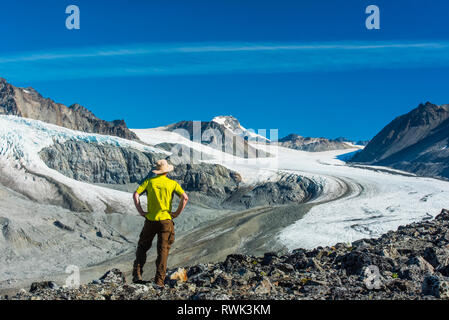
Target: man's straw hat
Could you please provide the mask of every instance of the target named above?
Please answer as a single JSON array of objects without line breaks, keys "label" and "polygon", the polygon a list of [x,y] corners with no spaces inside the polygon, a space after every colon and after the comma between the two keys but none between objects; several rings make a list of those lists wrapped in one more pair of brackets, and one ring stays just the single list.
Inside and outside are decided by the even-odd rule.
[{"label": "man's straw hat", "polygon": [[152,172],[159,175],[162,174],[167,173],[173,170],[174,169],[173,165],[168,164],[168,162],[164,159],[160,160],[159,159],[156,163],[155,169],[152,170]]}]

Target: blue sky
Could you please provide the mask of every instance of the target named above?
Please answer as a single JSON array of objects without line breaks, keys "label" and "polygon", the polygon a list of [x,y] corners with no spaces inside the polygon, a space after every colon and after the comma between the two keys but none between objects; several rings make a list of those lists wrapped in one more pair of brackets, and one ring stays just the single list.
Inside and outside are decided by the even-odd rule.
[{"label": "blue sky", "polygon": [[[35,88],[45,96],[67,105],[77,102],[92,110],[96,115],[107,120],[125,119],[131,128],[155,127],[182,120],[208,120],[217,115],[234,115],[248,128],[279,129],[281,137],[294,132],[305,136],[346,137],[354,139],[369,139],[395,117],[409,111],[421,102],[449,103],[447,74],[449,70],[449,33],[446,22],[449,11],[449,1],[365,1],[361,0],[279,1],[146,1],[142,0],[114,1],[43,1],[19,0],[3,4],[0,13],[0,75],[15,85]],[[65,29],[65,7],[71,4],[77,4],[81,11],[81,30]],[[365,29],[365,8],[370,4],[379,5],[381,12],[381,30]]]}]

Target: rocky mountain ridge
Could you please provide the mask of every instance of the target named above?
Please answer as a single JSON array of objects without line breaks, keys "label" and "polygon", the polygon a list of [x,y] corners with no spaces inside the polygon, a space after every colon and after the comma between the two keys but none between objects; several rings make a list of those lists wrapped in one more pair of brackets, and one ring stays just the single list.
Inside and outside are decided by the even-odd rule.
[{"label": "rocky mountain ridge", "polygon": [[317,152],[335,150],[355,148],[347,143],[347,141],[336,140],[332,140],[324,138],[319,138],[305,137],[295,134],[290,134],[285,137],[278,140],[278,145],[284,147],[299,150],[311,152]]},{"label": "rocky mountain ridge", "polygon": [[201,300],[205,299],[226,300],[240,299],[247,300],[260,299],[293,300],[311,299],[356,300],[391,299],[416,300],[449,299],[449,210],[444,210],[432,220],[423,221],[400,227],[395,231],[391,231],[376,239],[361,239],[350,244],[340,243],[330,247],[318,247],[312,250],[297,249],[287,254],[280,256],[275,253],[265,253],[263,257],[259,257],[236,254],[229,255],[225,261],[213,264],[200,264],[183,268],[169,270],[164,287],[155,286],[151,281],[146,284],[127,284],[124,274],[118,269],[110,270],[102,277],[76,289],[63,288],[51,281],[32,284],[29,292],[23,289],[12,297],[5,296],[1,299],[35,300],[48,299],[75,300],[122,300],[126,299],[147,300]]},{"label": "rocky mountain ridge", "polygon": [[10,84],[4,79],[0,77],[0,115],[13,115],[42,121],[71,129],[85,132],[116,136],[131,140],[138,140],[137,136],[133,132],[129,130],[124,120],[105,121],[100,119],[87,109],[79,104],[74,104],[68,107],[52,100],[44,97],[32,88],[19,88]]},{"label": "rocky mountain ridge", "polygon": [[366,146],[369,142],[369,140],[353,140],[343,137],[339,137],[335,139],[331,139],[332,141],[339,142],[343,142],[360,146]]},{"label": "rocky mountain ridge", "polygon": [[428,176],[440,178],[449,178],[449,105],[443,105],[439,106],[428,102],[419,106],[408,113],[398,117],[391,122],[376,135],[363,150],[354,156],[351,161],[391,167],[424,176]]}]

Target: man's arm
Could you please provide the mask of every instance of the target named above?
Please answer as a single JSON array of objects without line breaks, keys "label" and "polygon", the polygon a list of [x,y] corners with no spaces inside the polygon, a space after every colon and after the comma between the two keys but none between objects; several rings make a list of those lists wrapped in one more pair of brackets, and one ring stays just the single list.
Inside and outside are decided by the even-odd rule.
[{"label": "man's arm", "polygon": [[180,197],[181,199],[179,203],[178,207],[176,211],[171,213],[171,216],[174,218],[178,217],[184,209],[188,201],[188,197],[186,193],[184,192]]},{"label": "man's arm", "polygon": [[137,210],[141,216],[145,217],[145,216],[147,213],[143,211],[142,206],[141,208],[140,198],[140,194],[136,192],[134,192],[133,197],[134,203]]}]

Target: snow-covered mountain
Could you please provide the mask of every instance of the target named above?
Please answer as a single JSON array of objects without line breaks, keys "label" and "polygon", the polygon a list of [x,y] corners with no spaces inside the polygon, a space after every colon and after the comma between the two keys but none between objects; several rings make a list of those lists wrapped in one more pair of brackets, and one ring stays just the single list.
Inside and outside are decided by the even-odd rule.
[{"label": "snow-covered mountain", "polygon": [[[239,136],[245,139],[250,141],[265,142],[269,142],[269,139],[265,136],[258,134],[255,129],[249,130],[242,126],[236,118],[232,116],[217,116],[212,119],[212,121],[217,123],[223,126],[234,134]],[[268,133],[264,133],[265,135]]]},{"label": "snow-covered mountain", "polygon": [[244,129],[235,118],[223,117],[219,117],[212,121],[202,121],[198,122],[190,121],[182,121],[157,129],[174,132],[183,137],[186,137],[191,140],[197,141],[212,148],[243,158],[255,158],[270,157],[270,153],[266,151],[266,146],[258,146],[250,142],[266,142],[266,139],[253,133],[249,130]]}]

